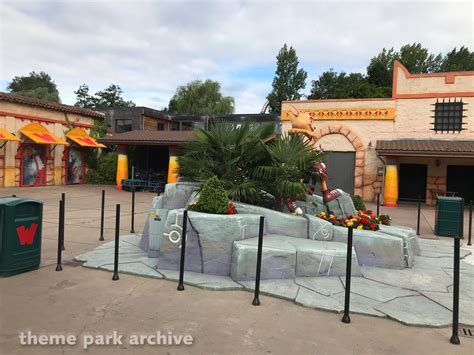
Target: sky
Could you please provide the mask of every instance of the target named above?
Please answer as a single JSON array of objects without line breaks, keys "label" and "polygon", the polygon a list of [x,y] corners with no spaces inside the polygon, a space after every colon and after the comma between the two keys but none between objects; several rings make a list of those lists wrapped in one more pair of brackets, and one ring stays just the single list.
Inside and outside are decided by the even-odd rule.
[{"label": "sky", "polygon": [[74,91],[85,82],[93,93],[103,89],[112,83],[120,85],[127,100],[133,100],[137,105],[160,109],[167,106],[177,87],[193,80],[215,79],[221,83],[223,95],[235,97],[236,113],[259,113],[266,100],[276,69],[276,55],[285,42],[294,47],[299,58],[300,66],[309,73],[305,93],[309,93],[312,81],[331,67],[337,71],[364,72],[371,58],[383,48],[397,47],[417,41],[434,53],[443,53],[464,45],[473,49],[473,2],[396,1],[276,1],[224,0],[218,1],[84,0],[80,1],[0,0],[0,91],[5,91],[8,83],[13,77],[41,71],[47,72],[57,84],[62,102],[66,104],[75,104]]}]

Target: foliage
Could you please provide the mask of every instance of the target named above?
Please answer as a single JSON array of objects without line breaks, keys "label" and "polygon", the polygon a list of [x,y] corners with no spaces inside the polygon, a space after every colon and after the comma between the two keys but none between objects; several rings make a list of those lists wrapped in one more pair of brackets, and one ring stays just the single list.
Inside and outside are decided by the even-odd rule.
[{"label": "foliage", "polygon": [[258,127],[253,127],[248,123],[241,125],[235,125],[229,122],[215,122],[208,131],[201,129],[194,130],[195,139],[184,143],[180,149],[178,158],[180,174],[198,181],[203,182],[213,176],[218,176],[231,199],[252,203],[257,203],[260,198],[259,192],[260,188],[258,182],[250,178],[254,169],[263,159],[263,142],[273,135],[273,125],[269,124]]},{"label": "foliage", "polygon": [[114,84],[110,84],[106,89],[96,92],[93,96],[89,92],[89,88],[86,84],[82,84],[75,93],[76,97],[76,101],[75,106],[77,106],[94,110],[104,110],[109,108],[126,107],[135,107],[135,103],[132,101],[126,101],[122,96],[123,92],[119,85]]},{"label": "foliage", "polygon": [[285,100],[297,100],[302,97],[301,90],[305,88],[306,84],[307,74],[302,68],[298,69],[299,61],[295,49],[291,46],[288,48],[286,43],[280,50],[276,58],[277,60],[277,67],[272,85],[272,91],[268,94],[267,98],[272,113],[280,113],[281,109],[281,102]]},{"label": "foliage", "polygon": [[315,163],[323,158],[323,154],[313,149],[311,142],[302,139],[296,135],[285,135],[278,139],[275,139],[263,147],[266,154],[265,160],[254,168],[253,177],[259,180],[265,191],[275,196],[275,209],[281,209],[284,202],[288,199],[304,199],[308,186],[308,181],[314,180],[320,178],[314,167]]},{"label": "foliage", "polygon": [[352,197],[352,199],[353,203],[356,210],[365,210],[366,208],[365,204],[362,197],[360,195],[356,195]]},{"label": "foliage", "polygon": [[474,71],[474,52],[472,52],[466,47],[463,46],[458,50],[455,48],[450,52],[446,54],[441,65],[440,70],[441,72],[460,71]]},{"label": "foliage", "polygon": [[382,224],[386,225],[390,225],[392,219],[387,215],[383,215],[375,216],[371,210],[358,210],[356,216],[335,216],[332,214],[328,215],[324,212],[322,212],[317,216],[332,223],[333,225],[345,227],[352,227],[359,230],[370,230],[375,231],[380,229],[379,225]]},{"label": "foliage", "polygon": [[117,162],[117,152],[108,152],[101,155],[97,160],[95,168],[91,168],[86,174],[86,182],[96,184],[114,184],[116,180]]},{"label": "foliage", "polygon": [[332,99],[337,98],[341,99],[348,98],[383,97],[389,95],[391,91],[391,88],[386,88],[371,84],[365,76],[359,73],[353,73],[347,74],[344,72],[337,73],[331,69],[325,72],[316,80],[312,80],[311,94],[307,97],[310,99]]},{"label": "foliage", "polygon": [[11,92],[19,95],[31,97],[52,102],[60,102],[59,92],[55,83],[47,73],[43,72],[37,73],[33,71],[27,76],[15,76],[9,84],[8,83],[7,89]]},{"label": "foliage", "polygon": [[215,175],[205,182],[199,195],[199,199],[194,205],[190,206],[190,209],[195,211],[207,213],[220,214],[229,214],[229,203],[228,199],[227,194],[222,184],[219,179]]},{"label": "foliage", "polygon": [[184,86],[179,87],[169,103],[168,112],[172,113],[189,114],[232,114],[234,111],[234,98],[229,96],[225,97],[220,93],[221,87],[219,82],[208,79],[203,82],[199,80],[193,81]]}]

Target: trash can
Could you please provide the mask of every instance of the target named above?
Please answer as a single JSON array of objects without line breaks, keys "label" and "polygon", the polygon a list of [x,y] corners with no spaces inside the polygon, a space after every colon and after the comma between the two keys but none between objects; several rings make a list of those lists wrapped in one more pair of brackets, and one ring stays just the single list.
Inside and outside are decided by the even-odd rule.
[{"label": "trash can", "polygon": [[41,260],[42,213],[44,204],[40,201],[10,197],[6,198],[0,198],[0,276],[9,276],[38,268]]},{"label": "trash can", "polygon": [[463,198],[457,197],[438,197],[436,206],[435,225],[435,234],[439,236],[456,237],[462,238],[463,234],[464,204]]}]

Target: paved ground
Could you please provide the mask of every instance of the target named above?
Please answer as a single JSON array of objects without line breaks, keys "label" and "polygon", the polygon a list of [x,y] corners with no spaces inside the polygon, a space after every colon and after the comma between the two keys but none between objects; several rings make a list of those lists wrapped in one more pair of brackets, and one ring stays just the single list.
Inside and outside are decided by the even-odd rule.
[{"label": "paved ground", "polygon": [[[187,286],[185,292],[176,292],[176,282],[127,275],[123,274],[118,282],[112,282],[110,273],[78,267],[73,258],[100,245],[98,238],[100,191],[102,187],[84,186],[62,188],[2,189],[2,196],[14,193],[21,197],[33,197],[45,200],[45,214],[43,244],[43,263],[39,270],[0,280],[0,354],[20,354],[24,353],[49,354],[61,353],[70,354],[83,353],[81,346],[19,346],[19,332],[31,330],[35,334],[73,334],[80,337],[86,334],[105,335],[115,330],[124,335],[164,333],[170,331],[177,335],[191,334],[195,340],[192,346],[96,346],[88,351],[94,353],[174,353],[220,354],[263,353],[286,354],[292,352],[309,354],[474,354],[474,340],[462,337],[460,347],[449,344],[450,328],[433,328],[409,327],[390,320],[354,314],[351,325],[340,323],[340,315],[298,306],[284,300],[262,296],[262,307],[250,306],[252,294],[242,291],[211,291]],[[106,241],[111,241],[113,237],[115,203],[122,203],[122,235],[130,232],[129,216],[124,216],[130,209],[130,194],[107,187],[107,200]],[[64,254],[65,263],[63,272],[54,272],[56,251],[58,200],[63,189],[67,194],[66,250]],[[413,226],[416,222],[416,208],[410,206],[398,209],[389,209],[395,223]],[[153,194],[137,193],[136,232],[143,225]],[[432,238],[432,210],[427,209],[421,225],[423,236]]]}]

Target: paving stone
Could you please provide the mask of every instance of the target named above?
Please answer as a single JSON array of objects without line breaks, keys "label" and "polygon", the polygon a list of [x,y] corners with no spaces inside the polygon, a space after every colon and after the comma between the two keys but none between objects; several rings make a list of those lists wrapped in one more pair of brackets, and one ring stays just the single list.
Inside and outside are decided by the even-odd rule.
[{"label": "paving stone", "polygon": [[[386,302],[395,298],[399,297],[412,296],[419,295],[419,293],[414,291],[408,290],[401,288],[387,285],[361,277],[351,277],[351,293],[357,294],[380,302]],[[345,278],[341,276],[341,280],[345,288]]]},{"label": "paving stone", "polygon": [[[164,276],[154,269],[140,262],[135,262],[131,263],[119,264],[119,268],[118,266],[119,273],[123,273],[140,276],[157,278],[161,279]],[[114,264],[107,264],[99,267],[101,269],[109,271],[114,271]]]},{"label": "paving stone", "polygon": [[309,290],[301,286],[296,298],[295,303],[301,305],[308,307],[325,310],[333,311],[338,312],[342,312],[344,308],[338,300],[334,298],[322,295],[322,294]]},{"label": "paving stone", "polygon": [[[416,258],[416,262],[414,266],[415,269],[422,268],[435,269],[437,270],[442,269],[451,270],[451,274],[454,266],[453,263],[454,260],[453,257],[447,256],[434,258],[430,257],[419,256]],[[468,264],[461,261],[460,264],[460,270],[474,270],[474,266]]]},{"label": "paving stone", "polygon": [[385,284],[406,289],[420,291],[431,291],[446,292],[448,285],[452,284],[452,280],[446,273],[441,270],[421,269],[414,269],[394,270],[371,267],[363,267],[362,272],[365,278]]},{"label": "paving stone", "polygon": [[232,251],[234,241],[257,237],[259,232],[260,216],[256,215],[241,214],[233,215],[222,215],[194,212],[188,214],[190,223],[197,233],[199,237],[199,244],[202,256],[202,272],[207,274],[220,275],[230,275]]},{"label": "paving stone", "polygon": [[265,216],[265,233],[284,235],[301,238],[308,238],[308,222],[306,218],[301,217],[290,214],[280,212],[265,208],[237,202],[235,204],[239,213],[259,215]]},{"label": "paving stone", "polygon": [[[386,317],[386,315],[376,310],[374,307],[382,303],[376,300],[359,295],[351,292],[350,297],[350,313],[356,313],[375,316],[380,317]],[[345,298],[345,292],[339,293],[331,297],[340,303],[344,310]]]},{"label": "paving stone", "polygon": [[381,303],[373,308],[400,322],[408,325],[440,327],[451,324],[452,312],[440,305],[423,296],[412,296],[408,297],[403,297],[394,299],[385,303]]},{"label": "paving stone", "polygon": [[[264,280],[260,282],[260,291],[262,294],[271,295],[292,301],[294,301],[298,293],[300,287],[295,283],[294,279],[283,279],[278,280]],[[255,290],[255,281],[242,281],[238,283],[243,285],[246,289]]]},{"label": "paving stone", "polygon": [[[474,310],[473,299],[464,298],[460,294],[459,307],[459,322],[465,325],[474,326]],[[426,297],[452,311],[453,301],[453,293],[429,292],[420,292]]]},{"label": "paving stone", "polygon": [[338,277],[298,277],[295,279],[295,283],[301,286],[309,289],[315,292],[328,296],[342,292],[344,292],[344,288],[343,285]]},{"label": "paving stone", "polygon": [[[190,285],[206,289],[215,290],[237,290],[244,289],[242,285],[232,280],[229,276],[211,275],[203,274],[188,271],[184,273],[184,283]],[[158,269],[159,272],[164,275],[166,279],[175,281],[179,281],[179,271],[173,270]]]}]

